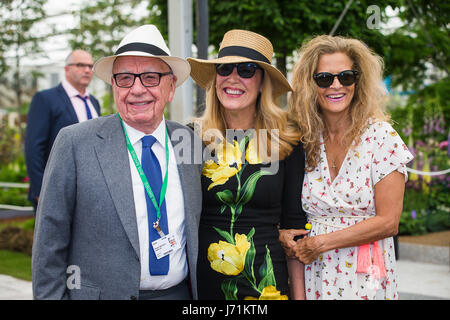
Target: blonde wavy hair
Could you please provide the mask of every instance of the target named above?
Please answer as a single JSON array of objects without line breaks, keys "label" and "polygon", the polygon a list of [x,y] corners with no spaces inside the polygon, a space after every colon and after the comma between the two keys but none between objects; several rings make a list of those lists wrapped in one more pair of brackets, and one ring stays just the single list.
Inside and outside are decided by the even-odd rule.
[{"label": "blonde wavy hair", "polygon": [[375,53],[362,42],[356,39],[334,36],[322,35],[317,36],[303,44],[300,49],[300,57],[295,65],[292,78],[292,85],[293,91],[289,100],[289,116],[296,124],[301,132],[301,138],[306,154],[306,170],[311,171],[318,165],[320,148],[320,134],[322,133],[325,141],[328,134],[327,128],[324,122],[318,102],[318,87],[314,81],[313,76],[317,69],[319,61],[323,54],[344,53],[354,62],[353,69],[359,73],[355,86],[354,96],[350,104],[349,113],[351,124],[343,136],[342,143],[345,149],[356,146],[370,118],[374,121],[389,121],[389,117],[385,112],[385,90],[382,84],[382,78],[384,64],[382,58]]},{"label": "blonde wavy hair", "polygon": [[[257,142],[259,155],[265,162],[273,160],[281,160],[290,154],[294,146],[300,142],[300,134],[295,123],[288,117],[287,111],[280,108],[273,95],[271,80],[269,76],[265,74],[262,81],[262,88],[261,93],[257,100],[254,128],[258,137],[264,136],[263,134],[259,135],[261,129],[267,130],[268,134],[266,138],[267,145],[260,147],[260,138]],[[224,114],[224,109],[219,100],[215,89],[216,81],[215,76],[206,89],[206,107],[202,117],[193,119],[194,125],[205,144],[211,149],[215,149],[219,143],[225,139],[227,126]],[[270,150],[274,151],[278,151],[277,157],[273,157]],[[215,141],[211,141],[210,132],[214,132]],[[273,134],[272,128],[278,130],[278,134]],[[274,145],[272,149],[272,142]]]}]

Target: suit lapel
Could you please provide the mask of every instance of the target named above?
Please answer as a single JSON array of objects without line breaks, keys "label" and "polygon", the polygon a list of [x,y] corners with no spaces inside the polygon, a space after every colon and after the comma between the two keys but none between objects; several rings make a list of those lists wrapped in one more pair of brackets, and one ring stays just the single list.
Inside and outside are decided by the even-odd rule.
[{"label": "suit lapel", "polygon": [[116,209],[127,235],[138,257],[140,257],[139,241],[132,184],[131,175],[129,168],[129,162],[124,133],[120,121],[116,115],[109,118],[101,128],[97,135],[98,140],[95,146],[96,153],[107,185]]},{"label": "suit lapel", "polygon": [[[179,155],[175,152],[175,157],[177,157],[177,166],[181,184],[184,201],[184,205],[186,213],[186,218],[188,215],[189,208],[188,204],[190,203],[188,198],[190,193],[186,190],[190,184],[189,183],[189,174],[188,176],[189,171],[186,165],[187,164],[181,163],[182,162],[178,158]],[[175,128],[172,126],[170,122],[166,121],[167,128],[168,134],[172,144],[173,148],[175,149],[177,144],[183,141],[178,141],[172,140],[172,133]]]},{"label": "suit lapel", "polygon": [[73,124],[78,123],[78,118],[75,112],[74,108],[70,99],[63,87],[61,83],[57,88],[57,92],[58,92],[61,103],[61,107],[65,108],[65,110],[69,116],[70,120],[71,120]]}]

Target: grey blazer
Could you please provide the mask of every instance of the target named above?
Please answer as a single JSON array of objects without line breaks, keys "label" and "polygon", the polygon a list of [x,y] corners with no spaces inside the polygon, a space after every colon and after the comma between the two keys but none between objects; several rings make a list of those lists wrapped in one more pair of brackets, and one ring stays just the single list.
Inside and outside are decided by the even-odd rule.
[{"label": "grey blazer", "polygon": [[[133,299],[138,297],[140,280],[140,252],[128,152],[122,127],[117,114],[76,124],[62,129],[58,135],[52,150],[45,170],[39,204],[37,208],[32,260],[33,294],[35,299]],[[190,281],[194,300],[197,299],[196,265],[198,252],[198,228],[201,210],[201,187],[200,183],[201,161],[192,162],[196,152],[175,152],[183,191],[186,222],[185,229]],[[198,146],[199,138],[189,129],[173,121],[166,121],[169,135],[174,149],[193,151],[194,145]],[[79,270],[80,282],[75,278]],[[179,163],[182,157],[186,163]]]}]

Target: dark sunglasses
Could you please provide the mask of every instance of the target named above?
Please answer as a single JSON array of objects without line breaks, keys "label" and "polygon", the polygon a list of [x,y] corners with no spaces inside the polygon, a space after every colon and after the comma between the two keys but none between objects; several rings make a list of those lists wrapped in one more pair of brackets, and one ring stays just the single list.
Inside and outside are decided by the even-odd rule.
[{"label": "dark sunglasses", "polygon": [[328,72],[324,72],[318,73],[313,75],[313,78],[318,86],[321,88],[327,88],[332,85],[333,82],[335,77],[337,77],[340,83],[344,86],[349,86],[355,83],[357,79],[358,76],[358,72],[354,70],[345,70],[337,74],[332,74]]},{"label": "dark sunglasses", "polygon": [[252,78],[254,75],[257,69],[263,69],[255,63],[249,62],[245,62],[247,63],[225,64],[216,64],[216,72],[221,76],[229,76],[233,71],[235,67],[237,68],[237,72],[240,77],[243,78]]}]

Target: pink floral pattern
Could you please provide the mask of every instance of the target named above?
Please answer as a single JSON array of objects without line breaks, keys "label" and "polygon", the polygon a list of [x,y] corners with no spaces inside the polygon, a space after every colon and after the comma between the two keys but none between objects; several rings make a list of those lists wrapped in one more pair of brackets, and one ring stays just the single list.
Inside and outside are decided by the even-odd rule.
[{"label": "pink floral pattern", "polygon": [[[400,137],[390,124],[383,122],[369,122],[366,130],[362,136],[359,144],[355,148],[350,148],[336,178],[331,181],[323,140],[322,141],[318,166],[311,172],[305,174],[302,196],[302,205],[312,226],[309,236],[313,236],[341,230],[368,218],[375,216],[374,185],[394,170],[401,172],[407,181],[406,164],[414,158]],[[323,253],[318,259],[311,264],[305,266],[305,287],[307,299],[398,299],[397,290],[395,256],[393,238],[387,238],[378,242],[381,249],[386,269],[387,277],[376,279],[369,274],[356,273],[358,247],[343,248]]]}]

